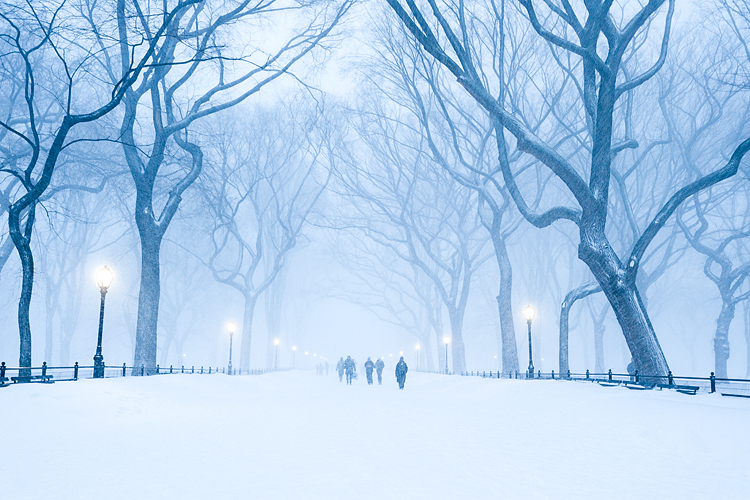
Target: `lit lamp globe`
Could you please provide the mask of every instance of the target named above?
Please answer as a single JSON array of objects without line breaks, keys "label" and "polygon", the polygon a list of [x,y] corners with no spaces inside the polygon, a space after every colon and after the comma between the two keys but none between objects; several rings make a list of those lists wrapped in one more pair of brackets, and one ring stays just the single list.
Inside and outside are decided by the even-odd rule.
[{"label": "lit lamp globe", "polygon": [[521,312],[528,323],[531,323],[533,319],[535,314],[535,310],[529,305]]},{"label": "lit lamp globe", "polygon": [[294,345],[292,348],[293,351],[296,351],[297,349],[296,345],[295,347]]},{"label": "lit lamp globe", "polygon": [[448,336],[444,336],[443,338],[443,342],[446,346],[447,345],[450,343],[450,338]]},{"label": "lit lamp globe", "polygon": [[418,344],[416,344],[415,347],[416,350],[419,350],[420,349],[420,345]]},{"label": "lit lamp globe", "polygon": [[274,341],[274,345],[277,346],[280,344],[280,340],[279,339],[275,339]]},{"label": "lit lamp globe", "polygon": [[234,334],[236,330],[236,324],[232,322],[229,322],[227,325],[227,330],[230,335],[230,336]]},{"label": "lit lamp globe", "polygon": [[113,280],[113,273],[106,265],[96,273],[96,283],[99,287],[102,293],[106,293]]}]

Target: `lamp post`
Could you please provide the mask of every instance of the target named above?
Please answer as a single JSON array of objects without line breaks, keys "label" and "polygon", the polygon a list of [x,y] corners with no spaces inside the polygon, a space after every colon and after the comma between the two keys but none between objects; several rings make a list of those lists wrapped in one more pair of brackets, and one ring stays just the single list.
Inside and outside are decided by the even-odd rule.
[{"label": "lamp post", "polygon": [[274,371],[278,370],[277,369],[278,353],[278,347],[281,341],[277,338],[278,339],[274,339],[275,350],[274,357]]},{"label": "lamp post", "polygon": [[228,374],[231,375],[232,373],[232,347],[233,335],[236,330],[236,324],[230,321],[227,325],[227,330],[229,334],[230,338],[229,362],[228,367]]},{"label": "lamp post", "polygon": [[105,266],[96,273],[96,282],[100,289],[101,296],[98,337],[96,352],[94,359],[94,378],[104,378],[104,371],[105,367],[104,360],[102,353],[102,345],[103,327],[105,300],[106,293],[113,280],[113,272]]},{"label": "lamp post", "polygon": [[417,352],[417,371],[419,371],[419,355],[420,345],[416,343],[415,348]]},{"label": "lamp post", "polygon": [[293,355],[293,369],[295,369],[295,360],[297,347],[295,346],[292,347]]},{"label": "lamp post", "polygon": [[444,336],[443,338],[443,342],[445,345],[445,374],[449,374],[448,367],[448,346],[450,342],[450,338],[448,336]]},{"label": "lamp post", "polygon": [[529,304],[523,311],[523,315],[527,321],[528,329],[528,338],[529,354],[528,377],[533,379],[534,373],[533,359],[532,352],[531,329],[532,322],[535,312],[535,311]]}]

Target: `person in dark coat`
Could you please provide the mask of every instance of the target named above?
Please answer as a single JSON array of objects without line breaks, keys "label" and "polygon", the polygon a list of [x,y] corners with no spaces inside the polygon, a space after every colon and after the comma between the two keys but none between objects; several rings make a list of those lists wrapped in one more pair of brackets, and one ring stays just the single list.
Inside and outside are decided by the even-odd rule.
[{"label": "person in dark coat", "polygon": [[384,369],[385,364],[383,360],[382,359],[378,359],[375,364],[375,366],[377,373],[378,381],[379,385],[382,385],[382,373]]},{"label": "person in dark coat", "polygon": [[404,360],[403,356],[401,356],[395,370],[396,378],[399,385],[399,389],[403,389],[404,387],[406,376],[408,369],[408,367]]},{"label": "person in dark coat", "polygon": [[340,382],[343,381],[344,369],[344,362],[345,364],[343,357],[341,357],[337,364],[336,368],[339,376]]},{"label": "person in dark coat", "polygon": [[373,371],[376,365],[372,362],[370,357],[368,357],[366,362],[365,362],[364,366],[366,370],[366,376],[368,385],[372,385],[373,383]]},{"label": "person in dark coat", "polygon": [[346,380],[348,385],[351,385],[352,380],[354,373],[355,368],[355,364],[351,357],[347,355],[347,359],[344,362],[343,366],[346,374]]}]

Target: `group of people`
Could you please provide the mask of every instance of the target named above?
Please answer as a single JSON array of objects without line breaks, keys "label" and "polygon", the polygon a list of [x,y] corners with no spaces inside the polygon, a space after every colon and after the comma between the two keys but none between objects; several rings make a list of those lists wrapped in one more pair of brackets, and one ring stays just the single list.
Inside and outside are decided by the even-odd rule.
[{"label": "group of people", "polygon": [[[346,381],[347,385],[351,385],[353,379],[357,379],[356,368],[356,362],[349,356],[345,359],[341,357],[336,367],[341,382],[346,375]],[[382,358],[378,359],[374,363],[369,356],[364,364],[366,375],[368,385],[373,385],[373,371],[377,373],[378,384],[382,386],[382,374],[385,367],[385,364]],[[399,389],[403,389],[405,384],[406,374],[409,369],[402,356],[396,366],[395,373]]]},{"label": "group of people", "polygon": [[329,370],[329,365],[327,361],[325,361],[325,363],[321,362],[316,365],[316,369],[317,375],[323,376],[324,372],[327,377]]}]

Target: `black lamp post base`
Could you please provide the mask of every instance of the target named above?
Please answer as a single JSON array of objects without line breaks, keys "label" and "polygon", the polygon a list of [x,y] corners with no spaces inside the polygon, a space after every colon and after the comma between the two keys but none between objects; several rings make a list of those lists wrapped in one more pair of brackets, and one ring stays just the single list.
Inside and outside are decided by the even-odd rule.
[{"label": "black lamp post base", "polygon": [[94,373],[93,378],[104,378],[105,365],[104,363],[103,356],[98,355],[94,357]]}]

